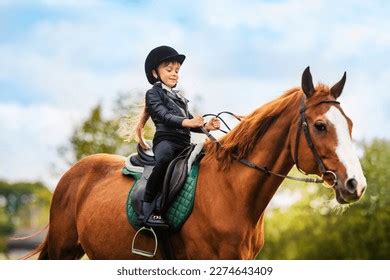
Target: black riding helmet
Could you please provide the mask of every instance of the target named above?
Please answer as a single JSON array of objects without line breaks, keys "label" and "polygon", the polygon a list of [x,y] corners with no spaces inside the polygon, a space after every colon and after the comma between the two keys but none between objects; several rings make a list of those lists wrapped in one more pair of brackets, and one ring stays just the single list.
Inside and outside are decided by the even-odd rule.
[{"label": "black riding helmet", "polygon": [[185,59],[185,55],[181,54],[179,54],[176,50],[171,47],[167,46],[159,46],[150,51],[145,61],[145,73],[148,80],[150,84],[153,84],[158,81],[154,76],[153,77],[152,71],[158,67],[162,62],[167,61],[176,61],[182,64]]}]

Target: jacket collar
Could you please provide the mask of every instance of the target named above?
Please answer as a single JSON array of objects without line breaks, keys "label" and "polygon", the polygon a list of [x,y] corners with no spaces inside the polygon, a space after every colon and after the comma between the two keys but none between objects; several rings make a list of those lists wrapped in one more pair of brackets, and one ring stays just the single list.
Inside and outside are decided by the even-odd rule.
[{"label": "jacket collar", "polygon": [[155,83],[154,86],[156,86],[165,90],[165,91],[169,97],[175,100],[178,100],[185,103],[190,102],[179,92],[181,91],[177,90],[171,88],[167,86],[163,83],[159,81]]}]

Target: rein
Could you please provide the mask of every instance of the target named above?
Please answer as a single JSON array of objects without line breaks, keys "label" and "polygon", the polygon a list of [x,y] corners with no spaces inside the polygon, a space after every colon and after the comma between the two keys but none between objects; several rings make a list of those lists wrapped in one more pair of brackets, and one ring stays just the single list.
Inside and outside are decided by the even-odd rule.
[{"label": "rein", "polygon": [[[296,139],[294,153],[294,162],[297,168],[303,175],[309,175],[301,169],[298,164],[298,153],[301,131],[303,130],[306,140],[315,159],[320,171],[322,175],[320,179],[316,178],[303,178],[280,174],[269,169],[265,166],[261,166],[254,163],[246,159],[239,159],[239,162],[246,166],[257,170],[263,172],[268,175],[273,175],[285,179],[304,182],[309,183],[317,183],[321,184],[325,183],[324,176],[328,174],[334,177],[333,183],[330,187],[334,187],[337,183],[337,175],[332,171],[326,169],[324,164],[312,140],[308,126],[307,120],[305,116],[305,112],[309,107],[305,107],[304,98],[303,96],[301,100],[300,111],[300,118],[296,136]],[[213,116],[219,118],[228,129],[231,130],[224,120],[219,116],[224,113],[229,114],[236,118],[237,120],[241,121],[241,118],[230,112],[224,111],[217,114],[206,114],[202,117]],[[211,141],[222,147],[222,144],[203,127],[201,129],[208,137]],[[310,107],[319,105],[324,103],[333,104],[341,104],[337,101],[333,100],[325,100],[311,106]],[[219,129],[221,132],[227,133],[225,130]]]}]

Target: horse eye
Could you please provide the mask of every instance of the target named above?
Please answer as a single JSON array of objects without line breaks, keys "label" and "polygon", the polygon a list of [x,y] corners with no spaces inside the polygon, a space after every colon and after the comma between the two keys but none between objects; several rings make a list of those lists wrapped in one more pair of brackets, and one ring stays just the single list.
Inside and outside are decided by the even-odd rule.
[{"label": "horse eye", "polygon": [[326,125],[322,122],[316,122],[318,123],[314,123],[316,124],[314,125],[317,130],[320,131],[326,131]]}]

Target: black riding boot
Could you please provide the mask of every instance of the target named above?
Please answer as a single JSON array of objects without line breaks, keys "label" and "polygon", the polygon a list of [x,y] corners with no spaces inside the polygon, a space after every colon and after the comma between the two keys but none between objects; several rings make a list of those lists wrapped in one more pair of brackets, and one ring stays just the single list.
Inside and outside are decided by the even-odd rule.
[{"label": "black riding boot", "polygon": [[143,201],[142,204],[143,223],[146,225],[153,227],[168,227],[168,226],[165,221],[161,216],[154,213],[153,212],[154,209],[152,209],[152,203]]}]

